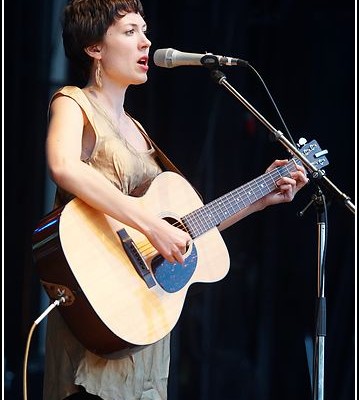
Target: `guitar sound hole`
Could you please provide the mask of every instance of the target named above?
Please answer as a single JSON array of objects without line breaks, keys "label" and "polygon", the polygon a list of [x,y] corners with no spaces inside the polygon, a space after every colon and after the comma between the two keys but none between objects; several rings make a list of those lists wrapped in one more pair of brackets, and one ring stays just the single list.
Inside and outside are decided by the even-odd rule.
[{"label": "guitar sound hole", "polygon": [[[183,231],[187,231],[186,227],[183,222],[175,218],[170,216],[167,216],[163,218],[164,220],[171,224],[171,225],[183,230]],[[158,254],[158,255],[154,257],[151,263],[152,269],[155,270],[159,265],[164,264],[165,260],[162,255]],[[186,249],[185,253],[186,255],[189,251],[191,247],[191,243],[186,244]]]},{"label": "guitar sound hole", "polygon": [[[173,226],[174,226],[186,232],[188,232],[187,228],[181,220],[176,219],[173,217],[168,216],[163,218],[165,220]],[[186,252],[189,250],[190,244],[189,242],[186,247]]]},{"label": "guitar sound hole", "polygon": [[176,219],[173,217],[168,216],[163,218],[165,220],[173,226],[177,227],[178,228],[184,230],[182,231],[187,231],[186,227],[185,226],[181,220]]}]

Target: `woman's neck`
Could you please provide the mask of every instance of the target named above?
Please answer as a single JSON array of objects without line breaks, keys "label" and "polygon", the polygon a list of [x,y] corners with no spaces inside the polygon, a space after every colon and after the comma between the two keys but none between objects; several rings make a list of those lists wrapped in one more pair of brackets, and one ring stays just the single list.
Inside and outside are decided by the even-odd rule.
[{"label": "woman's neck", "polygon": [[105,109],[114,115],[115,118],[120,118],[125,115],[124,106],[125,93],[126,89],[103,87],[100,88],[95,85],[89,84],[84,88],[87,92],[92,97]]}]

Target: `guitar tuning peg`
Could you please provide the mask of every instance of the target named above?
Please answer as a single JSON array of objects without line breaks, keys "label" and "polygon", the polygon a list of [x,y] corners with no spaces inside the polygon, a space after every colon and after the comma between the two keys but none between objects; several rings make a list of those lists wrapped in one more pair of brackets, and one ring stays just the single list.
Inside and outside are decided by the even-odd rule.
[{"label": "guitar tuning peg", "polygon": [[297,147],[301,147],[303,146],[307,143],[307,139],[306,139],[302,137],[303,138],[300,138],[297,145],[299,146]]}]

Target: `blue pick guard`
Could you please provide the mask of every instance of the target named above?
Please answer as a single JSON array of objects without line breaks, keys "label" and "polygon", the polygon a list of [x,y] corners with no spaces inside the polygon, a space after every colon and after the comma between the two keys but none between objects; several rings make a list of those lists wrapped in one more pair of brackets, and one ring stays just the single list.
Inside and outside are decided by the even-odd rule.
[{"label": "blue pick guard", "polygon": [[178,291],[184,287],[188,282],[191,278],[196,268],[197,262],[197,251],[193,243],[191,253],[185,258],[185,262],[181,264],[177,262],[171,263],[166,260],[161,256],[155,257],[152,261],[151,265],[153,274],[157,282],[166,292],[173,293]]}]

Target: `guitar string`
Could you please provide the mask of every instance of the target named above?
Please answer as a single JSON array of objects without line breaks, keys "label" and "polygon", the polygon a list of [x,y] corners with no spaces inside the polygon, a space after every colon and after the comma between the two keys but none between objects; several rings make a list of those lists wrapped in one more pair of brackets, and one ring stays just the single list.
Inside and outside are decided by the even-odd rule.
[{"label": "guitar string", "polygon": [[[186,223],[190,223],[194,230],[195,236],[198,236],[206,230],[206,228],[215,226],[219,222],[220,222],[223,216],[228,214],[227,212],[223,212],[224,208],[227,211],[230,205],[235,212],[236,212],[252,203],[252,200],[257,200],[257,193],[261,192],[263,196],[263,185],[258,185],[258,181],[263,180],[263,182],[267,187],[267,193],[276,188],[275,187],[275,181],[285,174],[279,172],[285,170],[287,173],[294,170],[292,162],[291,165],[287,165],[273,170],[233,191],[199,209],[192,212],[185,217],[184,218]],[[206,217],[213,221],[213,215],[206,210],[215,211],[220,218],[220,220],[214,220],[211,225],[208,221],[207,226],[203,225],[206,221]],[[247,199],[242,200],[239,195],[242,191],[247,197]],[[254,184],[258,186],[253,188],[253,190],[249,190]],[[200,224],[196,223],[200,220]],[[288,166],[293,168],[289,169]],[[216,211],[218,208],[219,212]],[[240,199],[241,205],[239,202]]]}]

